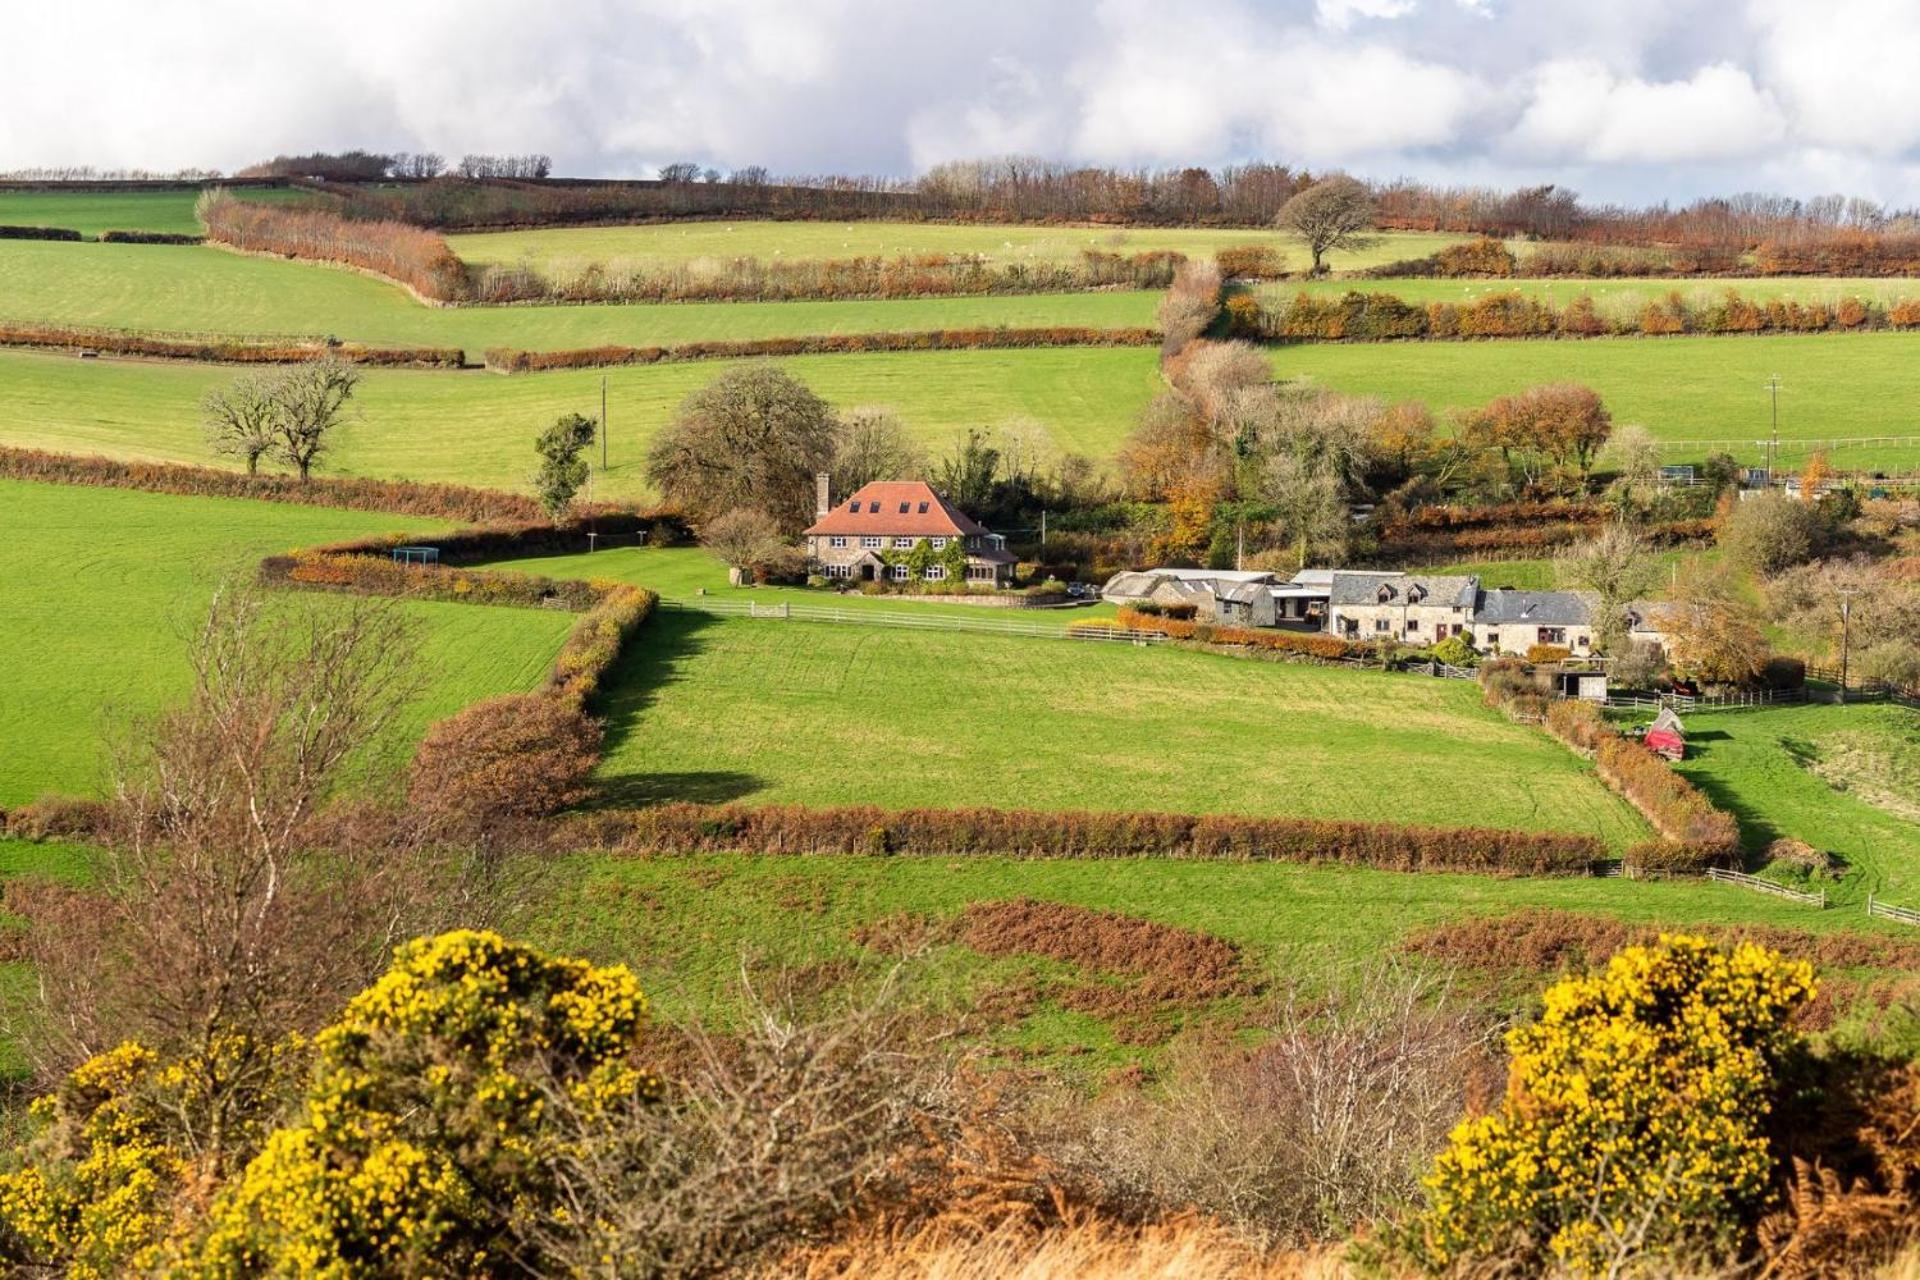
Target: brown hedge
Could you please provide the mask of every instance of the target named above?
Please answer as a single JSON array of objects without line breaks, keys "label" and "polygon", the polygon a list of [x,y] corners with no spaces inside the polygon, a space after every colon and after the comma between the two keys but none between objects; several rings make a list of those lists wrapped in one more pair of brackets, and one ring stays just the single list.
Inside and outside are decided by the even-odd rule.
[{"label": "brown hedge", "polygon": [[[1158,615],[1131,607],[1122,607],[1112,621],[1118,630],[1164,635],[1172,639],[1189,640],[1202,643],[1297,654],[1332,660],[1350,660],[1371,657],[1375,651],[1369,645],[1354,643],[1326,634],[1219,625],[1183,618]],[[1075,628],[1093,628],[1094,623],[1075,624]]]},{"label": "brown hedge", "polygon": [[202,198],[200,211],[209,239],[241,250],[350,266],[387,277],[409,287],[423,297],[438,301],[459,301],[471,295],[466,268],[439,234],[395,221],[368,221],[347,219],[320,208],[238,200],[220,189]]},{"label": "brown hedge", "polygon": [[542,513],[532,498],[504,492],[449,484],[317,476],[304,483],[289,475],[257,475],[189,465],[132,461],[0,446],[0,478],[195,496],[247,498],[300,505],[387,512],[458,521],[537,521]]},{"label": "brown hedge", "polygon": [[706,341],[667,346],[632,347],[617,346],[533,352],[515,348],[491,348],[484,354],[487,368],[513,373],[578,368],[750,357],[876,352],[1063,347],[1155,346],[1161,341],[1158,331],[1145,327],[1106,328],[1055,326],[1026,328],[990,327],[921,331],[837,334],[730,341]]},{"label": "brown hedge", "polygon": [[933,254],[837,259],[765,260],[743,256],[712,266],[687,264],[641,267],[591,265],[566,278],[554,279],[523,265],[480,269],[464,299],[480,303],[750,301],[840,300],[1026,294],[1108,288],[1157,289],[1169,286],[1183,255],[1156,251],[1127,256],[1084,249],[1076,262],[990,262],[982,256]]},{"label": "brown hedge", "polygon": [[1714,865],[1727,866],[1737,862],[1740,834],[1737,819],[1718,808],[1687,779],[1638,741],[1618,733],[1593,704],[1568,700],[1547,705],[1544,722],[1549,732],[1577,751],[1594,759],[1598,776],[1646,817],[1664,839],[1630,850],[1626,862],[1635,869],[1696,873]]},{"label": "brown hedge", "polygon": [[1585,875],[1607,852],[1593,836],[1468,828],[1448,829],[1379,823],[1161,813],[1005,810],[981,808],[887,810],[882,808],[668,804],[647,809],[611,811],[573,819],[560,835],[568,847],[635,853],[741,852],[788,855],[896,854],[945,857],[1094,858],[1153,857],[1202,860],[1289,862],[1362,866],[1394,871],[1463,872],[1503,875]]},{"label": "brown hedge", "polygon": [[248,339],[217,336],[171,336],[106,329],[0,322],[0,345],[97,351],[116,355],[222,363],[277,364],[309,362],[330,355],[357,364],[386,367],[461,368],[466,364],[462,349],[431,347],[379,347],[356,343],[334,343],[303,339]]}]

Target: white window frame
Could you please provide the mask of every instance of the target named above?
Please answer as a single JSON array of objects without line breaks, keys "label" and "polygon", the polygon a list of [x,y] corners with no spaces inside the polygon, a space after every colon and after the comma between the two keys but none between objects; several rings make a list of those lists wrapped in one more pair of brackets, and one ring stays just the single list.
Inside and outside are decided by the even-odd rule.
[{"label": "white window frame", "polygon": [[931,581],[944,581],[947,576],[947,569],[942,565],[931,565],[925,570],[924,579]]},{"label": "white window frame", "polygon": [[993,567],[989,565],[968,565],[966,575],[969,580],[992,580],[997,576]]},{"label": "white window frame", "polygon": [[828,543],[831,548],[838,549],[847,547],[847,538],[842,535],[829,536]]},{"label": "white window frame", "polygon": [[914,537],[896,536],[892,539],[893,550],[911,550],[916,546],[918,539]]},{"label": "white window frame", "polygon": [[860,546],[864,549],[878,549],[884,547],[884,539],[878,536],[868,535],[860,538]]},{"label": "white window frame", "polygon": [[890,577],[892,581],[902,582],[911,580],[912,570],[905,564],[890,565]]},{"label": "white window frame", "polygon": [[950,541],[947,537],[935,537],[930,540],[931,546],[934,550],[944,550]]},{"label": "white window frame", "polygon": [[848,578],[852,576],[852,567],[844,564],[829,564],[824,566],[825,576],[829,578]]}]

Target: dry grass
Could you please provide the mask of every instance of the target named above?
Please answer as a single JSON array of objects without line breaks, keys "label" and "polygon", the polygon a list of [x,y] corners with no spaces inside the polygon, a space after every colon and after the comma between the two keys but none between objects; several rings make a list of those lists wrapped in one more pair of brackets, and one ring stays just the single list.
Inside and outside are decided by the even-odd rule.
[{"label": "dry grass", "polygon": [[1336,1252],[1262,1254],[1225,1229],[1193,1217],[1142,1227],[1121,1226],[1098,1218],[1088,1218],[1042,1232],[1014,1223],[980,1235],[936,1227],[904,1241],[881,1239],[854,1242],[790,1261],[787,1266],[766,1274],[820,1280],[857,1276],[864,1280],[1226,1280],[1332,1280],[1354,1274]]}]

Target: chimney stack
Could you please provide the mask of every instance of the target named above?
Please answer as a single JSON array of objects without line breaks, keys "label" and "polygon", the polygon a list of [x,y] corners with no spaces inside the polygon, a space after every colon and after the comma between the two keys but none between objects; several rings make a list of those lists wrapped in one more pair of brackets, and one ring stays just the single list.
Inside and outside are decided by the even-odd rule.
[{"label": "chimney stack", "polygon": [[816,514],[820,517],[827,515],[831,508],[831,483],[829,473],[822,472],[816,474]]}]

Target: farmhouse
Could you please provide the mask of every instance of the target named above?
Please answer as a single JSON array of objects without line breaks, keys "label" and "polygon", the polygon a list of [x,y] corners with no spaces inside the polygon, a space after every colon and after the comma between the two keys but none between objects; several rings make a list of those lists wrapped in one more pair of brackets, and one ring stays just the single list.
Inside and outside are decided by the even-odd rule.
[{"label": "farmhouse", "polygon": [[1391,638],[1417,644],[1430,644],[1467,631],[1473,620],[1480,591],[1477,577],[1470,576],[1335,571],[1331,579],[1327,629],[1343,639],[1358,640]]},{"label": "farmhouse", "polygon": [[[839,504],[832,501],[829,476],[817,476],[817,519],[804,533],[809,572],[837,579],[904,582],[917,578],[935,582],[954,579],[963,561],[965,582],[1001,586],[1011,581],[1016,560],[1005,548],[1005,541],[959,510],[923,481],[886,481],[870,483]],[[918,569],[907,561],[911,555],[920,562]]]},{"label": "farmhouse", "polygon": [[1595,599],[1590,593],[1574,591],[1526,591],[1503,589],[1479,593],[1479,602],[1473,618],[1472,642],[1483,652],[1523,654],[1535,646],[1563,647],[1576,656],[1591,653]]}]

